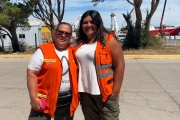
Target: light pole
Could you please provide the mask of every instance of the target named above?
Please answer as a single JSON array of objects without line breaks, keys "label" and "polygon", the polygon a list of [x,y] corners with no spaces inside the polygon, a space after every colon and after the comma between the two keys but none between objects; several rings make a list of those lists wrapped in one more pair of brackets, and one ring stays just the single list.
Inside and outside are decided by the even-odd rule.
[{"label": "light pole", "polygon": [[163,33],[162,28],[162,23],[164,15],[166,4],[167,0],[165,0],[163,11],[160,24],[159,33],[162,34]]}]

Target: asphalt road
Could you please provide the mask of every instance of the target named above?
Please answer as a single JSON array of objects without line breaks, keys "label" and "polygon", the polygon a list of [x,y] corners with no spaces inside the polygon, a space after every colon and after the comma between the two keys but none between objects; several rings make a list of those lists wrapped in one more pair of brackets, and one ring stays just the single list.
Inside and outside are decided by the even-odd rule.
[{"label": "asphalt road", "polygon": [[[125,75],[119,101],[120,107],[121,112],[119,116],[120,120],[180,120],[180,59],[125,59],[126,65]],[[26,85],[26,68],[30,58],[0,58],[0,120],[27,120],[30,108],[28,92]],[[80,107],[76,111],[74,120],[84,120]]]}]

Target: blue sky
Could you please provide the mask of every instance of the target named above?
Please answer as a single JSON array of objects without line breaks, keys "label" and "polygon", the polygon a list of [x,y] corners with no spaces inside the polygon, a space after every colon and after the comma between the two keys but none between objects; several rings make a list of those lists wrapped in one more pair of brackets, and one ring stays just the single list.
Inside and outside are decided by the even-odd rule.
[{"label": "blue sky", "polygon": [[[65,12],[63,20],[64,21],[74,24],[73,23],[77,20],[78,16],[79,16],[87,10],[89,10],[91,9],[99,11],[102,17],[105,27],[111,28],[110,27],[111,19],[110,15],[113,10],[116,15],[116,17],[118,24],[118,25],[121,29],[121,27],[126,25],[126,23],[122,15],[122,13],[126,13],[131,11],[133,7],[133,6],[129,4],[126,0],[106,0],[103,2],[101,2],[96,6],[94,8],[93,3],[89,2],[92,0],[66,0]],[[180,0],[167,0],[166,8],[164,16],[164,20],[163,23],[165,23],[167,25],[180,25]],[[151,24],[155,26],[159,26],[164,4],[164,0],[160,0],[160,3],[153,17],[152,16]],[[145,19],[145,14],[147,9],[151,10],[150,9],[151,5],[151,0],[143,0],[143,3],[141,7],[142,12],[143,16],[143,19]],[[114,8],[114,10],[111,9]],[[134,0],[130,0],[132,1]]]}]

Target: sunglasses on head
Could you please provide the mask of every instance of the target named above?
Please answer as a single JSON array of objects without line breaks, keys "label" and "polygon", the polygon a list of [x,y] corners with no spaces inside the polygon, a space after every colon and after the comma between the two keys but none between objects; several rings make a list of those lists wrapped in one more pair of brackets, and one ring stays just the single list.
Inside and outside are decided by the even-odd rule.
[{"label": "sunglasses on head", "polygon": [[64,33],[66,37],[70,37],[71,35],[71,33],[59,30],[57,30],[56,33],[57,35],[61,35],[61,37]]}]

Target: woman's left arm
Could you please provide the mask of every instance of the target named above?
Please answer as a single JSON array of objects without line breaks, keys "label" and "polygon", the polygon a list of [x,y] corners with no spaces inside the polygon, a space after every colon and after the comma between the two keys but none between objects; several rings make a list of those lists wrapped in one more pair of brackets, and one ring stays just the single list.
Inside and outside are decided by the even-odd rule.
[{"label": "woman's left arm", "polygon": [[113,88],[112,97],[117,97],[117,95],[118,95],[122,85],[124,75],[125,65],[123,51],[121,45],[116,38],[112,37],[111,41],[110,42],[110,51],[112,56],[113,66],[115,67],[114,80],[114,84]]}]

